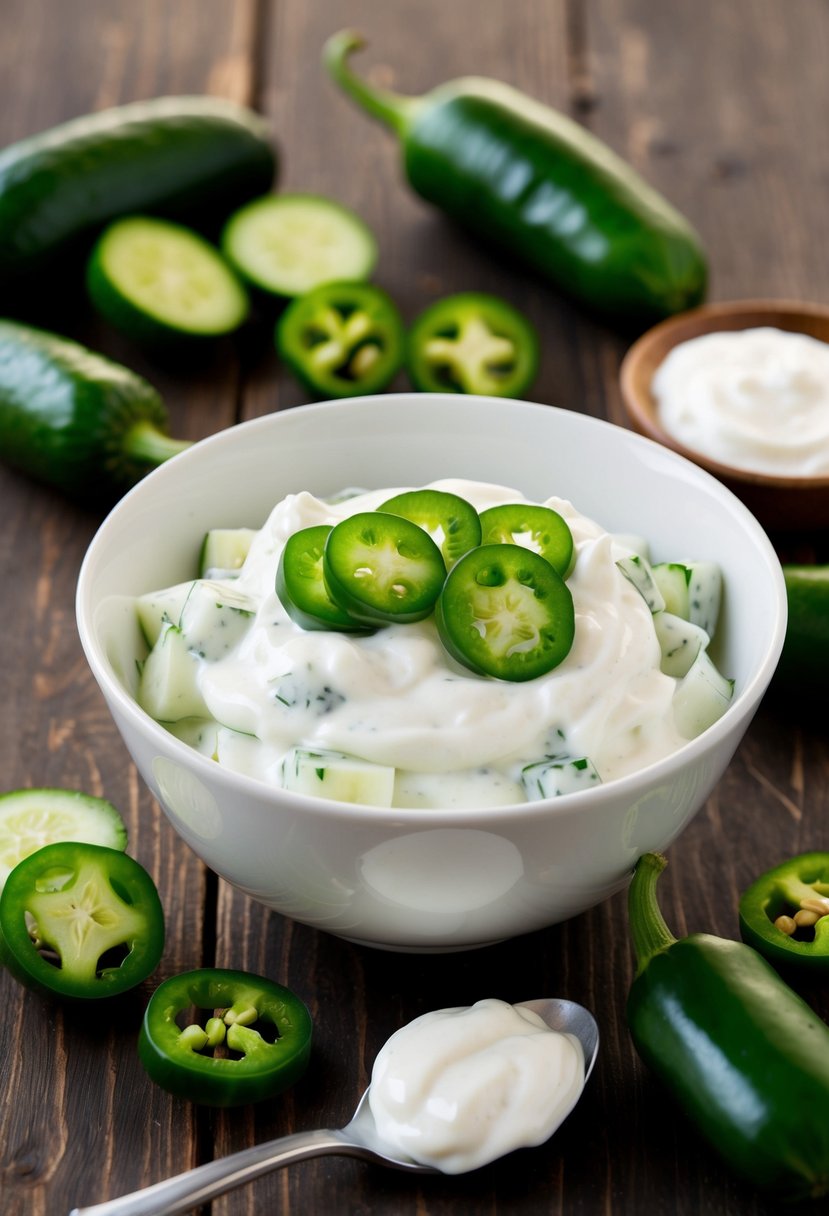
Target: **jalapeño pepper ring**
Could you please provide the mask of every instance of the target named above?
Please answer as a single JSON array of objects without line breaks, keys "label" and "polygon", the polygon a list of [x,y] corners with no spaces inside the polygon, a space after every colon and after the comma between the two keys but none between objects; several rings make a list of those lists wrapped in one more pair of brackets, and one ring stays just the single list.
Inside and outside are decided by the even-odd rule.
[{"label": "jalape\u00f1o pepper ring", "polygon": [[[139,1056],[151,1079],[167,1091],[203,1104],[222,1107],[245,1104],[270,1098],[293,1084],[305,1070],[310,1053],[312,1024],[307,1006],[288,989],[259,975],[229,969],[199,969],[174,976],[161,984],[148,1003],[139,1039]],[[203,1025],[198,1022],[180,1024],[191,1008],[210,1012]],[[277,1036],[269,1042],[269,1031]]]},{"label": "jalape\u00f1o pepper ring", "polygon": [[804,966],[829,970],[829,852],[810,852],[793,857],[762,875],[742,895],[739,902],[740,929],[743,940],[775,964]]}]

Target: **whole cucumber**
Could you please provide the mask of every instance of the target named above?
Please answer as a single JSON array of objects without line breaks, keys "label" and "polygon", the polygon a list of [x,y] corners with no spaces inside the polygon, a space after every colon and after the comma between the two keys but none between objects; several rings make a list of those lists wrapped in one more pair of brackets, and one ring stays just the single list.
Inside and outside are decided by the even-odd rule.
[{"label": "whole cucumber", "polygon": [[369,113],[387,124],[399,135],[408,182],[420,195],[485,242],[513,256],[593,310],[637,328],[700,303],[706,292],[707,262],[699,237],[685,218],[608,146],[566,116],[495,80],[464,78],[446,83],[422,97],[406,97],[370,85],[349,70],[349,55],[364,44],[358,34],[345,30],[328,40],[323,57],[334,80]]},{"label": "whole cucumber", "polygon": [[7,464],[60,489],[78,501],[95,506],[108,505],[148,471],[189,445],[187,441],[174,439],[167,434],[167,411],[159,394],[147,381],[120,365],[68,339],[12,321],[0,320],[0,457]]},{"label": "whole cucumber", "polygon": [[6,147],[0,154],[0,287],[46,267],[50,261],[122,213],[139,212],[196,220],[201,216],[221,218],[247,200],[270,189],[278,166],[265,121],[251,110],[224,99],[203,96],[158,98],[129,104],[80,117]]}]

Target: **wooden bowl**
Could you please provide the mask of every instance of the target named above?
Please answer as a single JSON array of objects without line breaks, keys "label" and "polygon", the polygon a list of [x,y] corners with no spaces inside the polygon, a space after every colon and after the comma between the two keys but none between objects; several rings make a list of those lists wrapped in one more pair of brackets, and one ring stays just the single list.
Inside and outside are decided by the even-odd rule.
[{"label": "wooden bowl", "polygon": [[734,492],[770,531],[807,531],[829,527],[829,476],[795,477],[749,471],[718,462],[679,443],[662,428],[651,386],[654,372],[672,348],[682,342],[710,333],[768,326],[809,336],[829,343],[829,306],[788,301],[749,300],[705,305],[666,320],[645,333],[627,352],[620,369],[620,384],[623,400],[632,428],[679,453],[714,475]]}]

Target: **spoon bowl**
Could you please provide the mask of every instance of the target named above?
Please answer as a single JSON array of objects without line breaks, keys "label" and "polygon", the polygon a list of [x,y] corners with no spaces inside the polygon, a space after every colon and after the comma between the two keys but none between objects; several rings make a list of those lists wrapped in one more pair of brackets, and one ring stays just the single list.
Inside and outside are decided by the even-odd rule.
[{"label": "spoon bowl", "polygon": [[[176,1216],[208,1202],[217,1196],[285,1165],[325,1154],[347,1155],[401,1170],[425,1174],[441,1172],[404,1155],[393,1154],[379,1137],[369,1102],[370,1086],[363,1094],[352,1118],[343,1128],[299,1132],[226,1156],[130,1194],[90,1206],[72,1209],[69,1216]],[[590,1075],[598,1053],[599,1031],[593,1015],[581,1005],[565,999],[544,998],[519,1003],[537,1014],[551,1029],[574,1036],[581,1045],[585,1064],[584,1082]]]}]

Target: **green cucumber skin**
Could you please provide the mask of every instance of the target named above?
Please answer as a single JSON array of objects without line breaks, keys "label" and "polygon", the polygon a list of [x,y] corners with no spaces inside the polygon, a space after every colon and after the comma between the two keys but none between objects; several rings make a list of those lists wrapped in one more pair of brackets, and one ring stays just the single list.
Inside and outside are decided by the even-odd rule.
[{"label": "green cucumber skin", "polygon": [[40,269],[119,215],[138,211],[178,218],[222,218],[245,201],[269,190],[276,174],[277,160],[264,120],[252,111],[224,99],[198,96],[158,98],[129,104],[82,117],[10,145],[0,153],[0,285]]},{"label": "green cucumber skin", "polygon": [[167,412],[160,395],[149,383],[127,369],[61,336],[8,321],[0,321],[0,451],[3,461],[41,481],[54,485],[79,501],[91,504],[108,503],[147,471],[147,464],[131,460],[124,453],[124,438],[132,425],[143,420],[166,432]]}]

